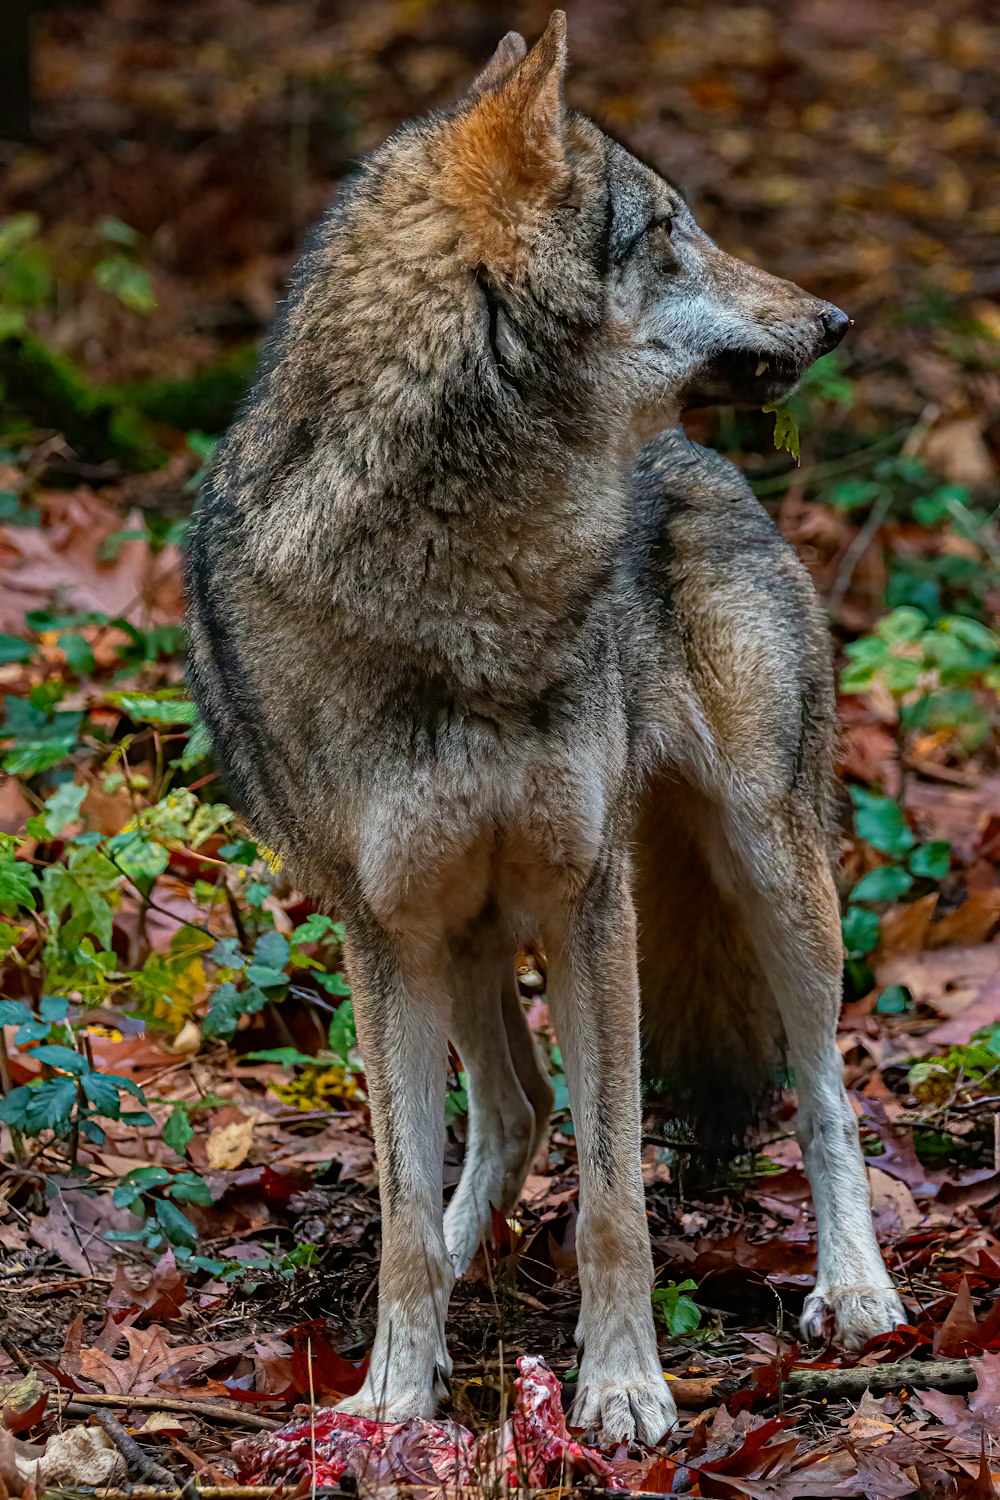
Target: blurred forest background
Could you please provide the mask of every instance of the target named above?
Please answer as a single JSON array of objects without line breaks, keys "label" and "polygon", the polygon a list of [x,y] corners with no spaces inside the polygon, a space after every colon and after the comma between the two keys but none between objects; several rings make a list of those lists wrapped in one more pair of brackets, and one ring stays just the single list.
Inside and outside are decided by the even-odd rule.
[{"label": "blurred forest background", "polygon": [[[211,450],[244,390],[303,234],[354,162],[407,118],[455,98],[509,27],[537,36],[549,7],[414,0],[201,0],[197,5],[124,0],[6,0],[0,28],[0,736],[6,780],[0,789],[0,1089],[1,1380],[38,1381],[7,1425],[45,1442],[57,1384],[149,1397],[169,1388],[252,1404],[301,1399],[306,1338],[320,1397],[350,1389],[371,1328],[378,1218],[364,1091],[336,918],[310,911],[231,813],[184,690],[179,548]],[[776,0],[767,4],[569,0],[570,99],[686,189],[702,225],[727,249],[840,304],[856,321],[844,346],[814,367],[789,403],[801,434],[801,464],[774,448],[772,415],[726,410],[695,414],[689,430],[733,456],[813,575],[835,630],[842,718],[845,1004],[840,1043],[872,1163],[877,1224],[913,1320],[870,1358],[980,1353],[1000,1348],[1000,1152],[994,1130],[1000,1065],[1000,772],[996,763],[1000,280],[995,193],[998,15],[984,0]],[[760,1410],[788,1348],[774,1294],[793,1312],[809,1280],[814,1230],[787,1108],[778,1127],[720,1190],[681,1202],[682,1162],[669,1141],[649,1141],[646,1158],[665,1363],[756,1377]],[[543,956],[522,955],[521,986],[559,1086],[549,1154],[536,1163],[523,1215],[456,1293],[456,1346],[468,1372],[492,1356],[500,1269],[507,1340],[571,1366],[575,1203],[572,1123],[545,1009]],[[982,1428],[975,1394],[880,1408],[892,1444],[914,1432],[958,1484],[977,1468]],[[227,1479],[228,1436],[203,1413],[153,1441],[176,1473]],[[834,1406],[769,1471],[847,1451]],[[449,1099],[449,1183],[461,1159],[466,1098],[458,1059]],[[718,1462],[738,1466],[746,1431],[717,1430]],[[986,1353],[995,1397],[1000,1402],[1000,1355]]]}]

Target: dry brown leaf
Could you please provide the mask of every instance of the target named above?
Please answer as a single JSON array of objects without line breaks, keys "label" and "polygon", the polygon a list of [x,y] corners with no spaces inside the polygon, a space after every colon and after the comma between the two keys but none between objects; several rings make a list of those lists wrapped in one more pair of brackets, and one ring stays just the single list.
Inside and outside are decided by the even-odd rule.
[{"label": "dry brown leaf", "polygon": [[246,1159],[252,1146],[254,1125],[251,1119],[242,1119],[215,1128],[209,1134],[205,1143],[208,1166],[214,1170],[232,1170],[240,1166]]},{"label": "dry brown leaf", "polygon": [[129,1346],[126,1358],[117,1358],[103,1349],[87,1348],[81,1350],[79,1368],[81,1377],[90,1380],[110,1394],[149,1394],[159,1376],[176,1364],[178,1352],[169,1346],[163,1330],[159,1327],[143,1330],[123,1326],[115,1345],[125,1340]]}]

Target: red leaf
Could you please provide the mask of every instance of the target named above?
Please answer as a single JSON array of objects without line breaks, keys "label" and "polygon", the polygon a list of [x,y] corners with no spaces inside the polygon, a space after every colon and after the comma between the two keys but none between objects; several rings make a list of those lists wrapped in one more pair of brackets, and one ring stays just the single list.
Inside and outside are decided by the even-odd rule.
[{"label": "red leaf", "polygon": [[979,1330],[967,1277],[963,1277],[953,1304],[946,1319],[934,1335],[933,1350],[935,1356],[964,1354],[970,1348],[979,1350]]},{"label": "red leaf", "polygon": [[157,1264],[150,1279],[143,1288],[135,1288],[121,1263],[116,1266],[115,1276],[107,1301],[107,1306],[117,1324],[130,1314],[154,1321],[179,1317],[186,1297],[186,1279],[178,1269],[172,1251],[168,1251]]},{"label": "red leaf", "polygon": [[295,1326],[287,1335],[292,1344],[291,1366],[294,1389],[299,1395],[310,1398],[330,1395],[340,1397],[355,1394],[362,1386],[368,1367],[368,1356],[358,1366],[346,1360],[334,1349],[323,1320],[315,1319]]}]

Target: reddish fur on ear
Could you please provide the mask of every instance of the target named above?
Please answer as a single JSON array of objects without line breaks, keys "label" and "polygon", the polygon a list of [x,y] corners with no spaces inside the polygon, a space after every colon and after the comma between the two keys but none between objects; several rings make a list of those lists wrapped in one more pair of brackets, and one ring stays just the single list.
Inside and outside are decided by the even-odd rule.
[{"label": "reddish fur on ear", "polygon": [[494,69],[502,48],[509,57],[512,33],[507,36],[473,87],[478,95],[474,104],[451,123],[439,189],[444,200],[462,210],[463,226],[473,258],[501,272],[514,273],[526,250],[526,232],[538,214],[558,202],[569,182],[565,151],[562,82],[566,64],[566,19],[563,11],[554,11],[541,39],[505,77],[502,63]]}]

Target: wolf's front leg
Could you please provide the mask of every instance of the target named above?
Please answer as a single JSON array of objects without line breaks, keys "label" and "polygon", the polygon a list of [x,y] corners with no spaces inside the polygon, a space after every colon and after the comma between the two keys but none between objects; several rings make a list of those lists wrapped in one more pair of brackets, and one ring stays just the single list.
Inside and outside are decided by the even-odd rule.
[{"label": "wolf's front leg", "polygon": [[639,995],[636,962],[636,925],[631,895],[623,863],[616,861],[594,876],[547,942],[550,955],[549,999],[566,1071],[579,1158],[580,1196],[577,1249],[581,1291],[581,1313],[577,1334],[582,1350],[578,1392],[570,1420],[580,1426],[599,1429],[604,1441],[658,1442],[677,1414],[661,1370],[652,1316],[651,1291],[653,1274],[640,1161]]},{"label": "wolf's front leg", "polygon": [[431,1416],[450,1372],[443,1325],[455,1274],[444,1243],[442,1199],[448,998],[438,954],[388,932],[365,911],[349,923],[348,960],[359,1043],[364,1060],[379,1169],[382,1239],[377,1332],[368,1373],[360,1393],[338,1404],[343,1411],[391,1422]]}]

